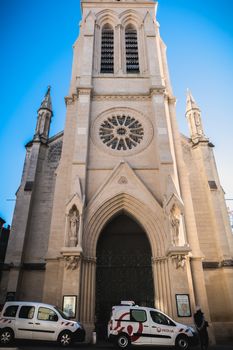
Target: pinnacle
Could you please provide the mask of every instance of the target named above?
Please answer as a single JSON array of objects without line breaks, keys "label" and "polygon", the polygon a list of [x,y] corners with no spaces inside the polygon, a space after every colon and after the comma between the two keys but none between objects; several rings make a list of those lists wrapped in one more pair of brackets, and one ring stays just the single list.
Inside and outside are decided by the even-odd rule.
[{"label": "pinnacle", "polygon": [[52,112],[52,105],[51,98],[50,94],[51,86],[48,86],[47,91],[43,100],[39,109],[47,109]]},{"label": "pinnacle", "polygon": [[188,88],[187,91],[186,106],[186,114],[189,111],[193,109],[197,109],[200,110],[200,109],[192,95],[190,90]]}]

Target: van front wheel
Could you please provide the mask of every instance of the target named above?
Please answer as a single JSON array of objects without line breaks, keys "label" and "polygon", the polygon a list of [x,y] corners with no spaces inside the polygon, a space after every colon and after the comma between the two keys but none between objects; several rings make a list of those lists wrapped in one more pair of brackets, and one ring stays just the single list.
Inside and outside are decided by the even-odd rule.
[{"label": "van front wheel", "polygon": [[123,349],[127,349],[130,345],[130,341],[129,337],[125,334],[122,334],[118,335],[118,336],[116,340],[116,344],[118,348]]},{"label": "van front wheel", "polygon": [[177,337],[176,342],[176,349],[179,350],[188,350],[189,348],[189,342],[188,337],[184,335],[181,335]]},{"label": "van front wheel", "polygon": [[67,347],[71,345],[72,343],[72,335],[70,331],[64,331],[59,335],[58,340],[58,341],[62,347]]},{"label": "van front wheel", "polygon": [[0,330],[0,344],[4,345],[8,345],[12,343],[14,339],[14,334],[12,330],[8,328],[7,328]]}]

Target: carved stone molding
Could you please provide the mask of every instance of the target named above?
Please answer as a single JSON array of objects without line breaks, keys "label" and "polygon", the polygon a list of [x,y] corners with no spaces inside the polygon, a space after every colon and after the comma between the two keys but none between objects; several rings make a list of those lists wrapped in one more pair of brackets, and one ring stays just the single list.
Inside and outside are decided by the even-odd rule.
[{"label": "carved stone molding", "polygon": [[96,264],[97,258],[95,257],[89,257],[85,256],[87,257],[83,257],[83,260],[88,263],[92,263]]},{"label": "carved stone molding", "polygon": [[165,93],[165,87],[163,86],[159,86],[157,87],[152,87],[150,90],[150,97],[154,95],[162,95],[160,94],[164,95]]},{"label": "carved stone molding", "polygon": [[91,95],[92,88],[77,88],[78,96],[83,95]]},{"label": "carved stone molding", "polygon": [[78,268],[81,257],[79,256],[72,255],[70,256],[64,256],[65,264],[66,269],[69,270],[74,270]]},{"label": "carved stone molding", "polygon": [[185,267],[186,261],[186,256],[181,254],[176,254],[178,255],[173,255],[172,258],[175,262],[176,266],[176,269],[183,268]]},{"label": "carved stone molding", "polygon": [[160,262],[167,260],[168,260],[168,257],[166,256],[162,256],[158,257],[152,257],[151,260],[152,265],[157,263]]},{"label": "carved stone molding", "polygon": [[182,268],[183,270],[184,266],[185,268],[186,262],[190,257],[191,248],[187,245],[183,245],[185,246],[176,247],[172,246],[168,249],[167,253],[170,258],[175,262],[176,268],[177,269]]},{"label": "carved stone molding", "polygon": [[150,100],[150,95],[94,95],[93,98],[94,101],[116,101],[135,100],[139,101],[146,100]]},{"label": "carved stone molding", "polygon": [[78,268],[82,257],[82,250],[80,246],[76,246],[78,247],[63,247],[61,250],[61,254],[63,257],[65,264],[65,268],[68,270],[74,270]]}]

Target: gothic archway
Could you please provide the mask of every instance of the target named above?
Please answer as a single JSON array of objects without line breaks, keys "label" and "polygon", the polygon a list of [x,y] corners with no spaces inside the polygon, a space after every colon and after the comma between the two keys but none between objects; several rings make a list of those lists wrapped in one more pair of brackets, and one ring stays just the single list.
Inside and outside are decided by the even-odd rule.
[{"label": "gothic archway", "polygon": [[154,286],[152,274],[151,257],[152,256],[150,244],[146,235],[142,227],[134,220],[129,216],[122,212],[121,214],[111,220],[103,229],[98,240],[96,254],[97,258],[96,275],[96,327],[99,338],[106,336],[107,324],[112,306],[120,303],[121,300],[134,300],[137,304],[152,306],[154,305]]}]

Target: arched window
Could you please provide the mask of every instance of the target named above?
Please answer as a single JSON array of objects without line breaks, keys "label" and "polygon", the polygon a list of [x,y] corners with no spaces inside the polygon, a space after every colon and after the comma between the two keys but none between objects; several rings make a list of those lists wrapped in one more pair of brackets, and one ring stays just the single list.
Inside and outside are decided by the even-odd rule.
[{"label": "arched window", "polygon": [[112,28],[108,25],[105,25],[102,30],[101,41],[101,73],[113,73],[114,71],[114,32]]},{"label": "arched window", "polygon": [[126,62],[126,72],[129,73],[138,73],[139,71],[139,66],[138,49],[137,34],[137,30],[131,25],[130,25],[126,27],[125,32],[125,42]]}]

